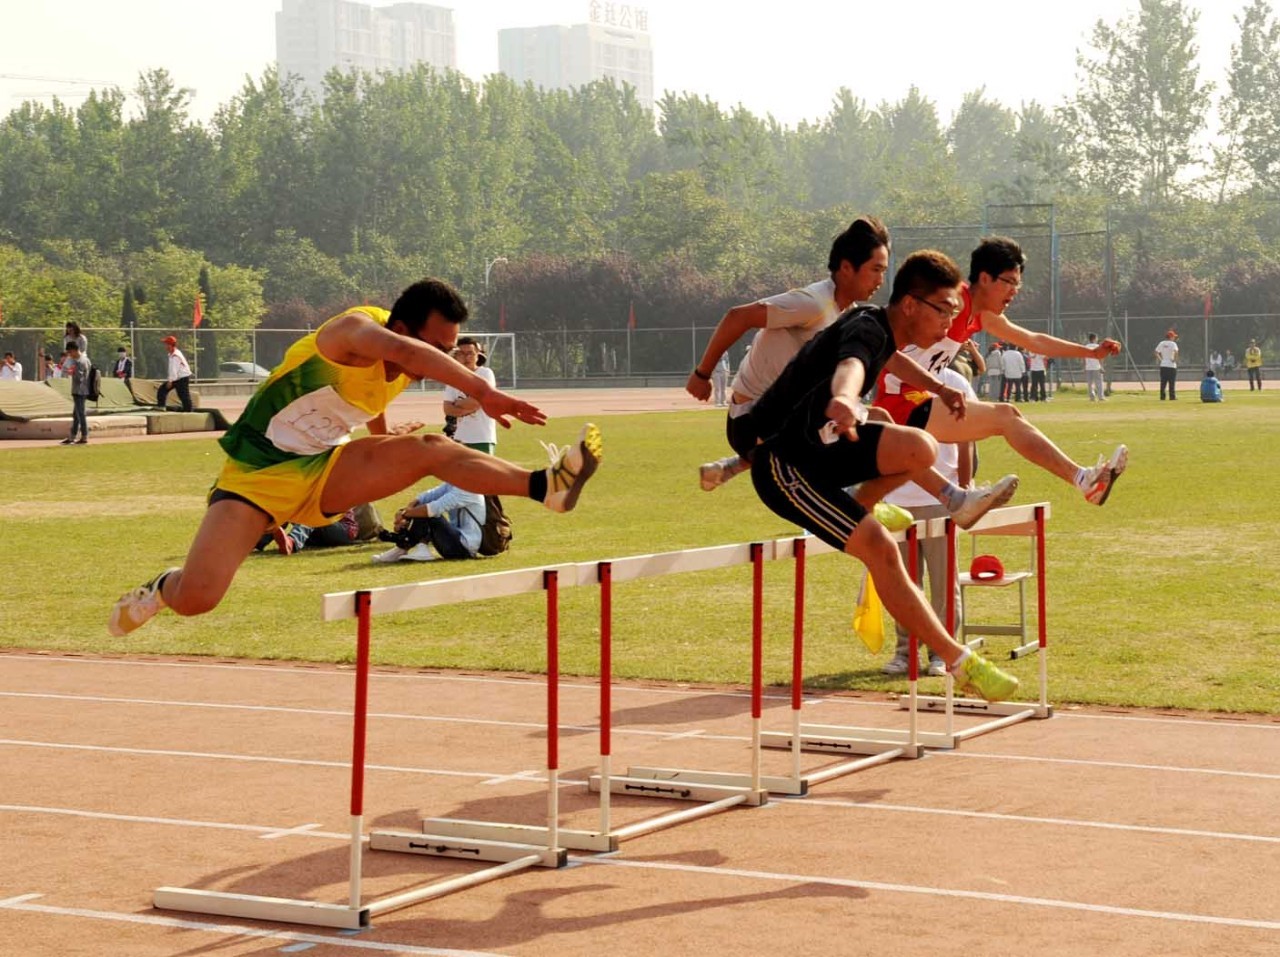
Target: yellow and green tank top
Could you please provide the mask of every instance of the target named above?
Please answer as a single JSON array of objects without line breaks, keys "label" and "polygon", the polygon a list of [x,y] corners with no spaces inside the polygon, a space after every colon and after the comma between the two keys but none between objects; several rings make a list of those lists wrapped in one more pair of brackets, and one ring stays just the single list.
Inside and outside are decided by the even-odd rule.
[{"label": "yellow and green tank top", "polygon": [[[342,366],[322,356],[316,345],[317,335],[331,320],[295,343],[288,350],[283,359],[249,401],[239,418],[219,442],[230,458],[253,468],[263,468],[299,458],[322,454],[349,441],[351,431],[382,413],[412,380],[402,375],[387,382],[385,364],[381,360],[368,367]],[[389,318],[388,310],[363,305],[357,308],[385,326]]]}]

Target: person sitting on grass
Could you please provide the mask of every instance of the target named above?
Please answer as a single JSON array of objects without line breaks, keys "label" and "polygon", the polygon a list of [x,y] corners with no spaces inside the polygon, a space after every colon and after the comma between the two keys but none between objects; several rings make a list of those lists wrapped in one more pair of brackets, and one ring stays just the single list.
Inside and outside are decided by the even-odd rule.
[{"label": "person sitting on grass", "polygon": [[1202,402],[1211,403],[1219,403],[1223,401],[1223,393],[1220,381],[1216,376],[1213,369],[1209,367],[1206,371],[1200,386],[1200,397]]},{"label": "person sitting on grass", "polygon": [[380,532],[379,539],[394,543],[394,547],[373,557],[375,563],[388,563],[402,560],[431,561],[438,557],[448,559],[476,558],[481,544],[482,530],[487,514],[484,496],[461,489],[446,482],[420,494],[396,512],[393,532]]},{"label": "person sitting on grass", "polygon": [[333,547],[358,543],[360,539],[360,529],[356,507],[348,510],[335,522],[321,526],[310,526],[298,523],[289,523],[283,527],[275,526],[262,536],[255,547],[256,551],[261,551],[274,540],[281,555],[291,555],[306,548]]}]

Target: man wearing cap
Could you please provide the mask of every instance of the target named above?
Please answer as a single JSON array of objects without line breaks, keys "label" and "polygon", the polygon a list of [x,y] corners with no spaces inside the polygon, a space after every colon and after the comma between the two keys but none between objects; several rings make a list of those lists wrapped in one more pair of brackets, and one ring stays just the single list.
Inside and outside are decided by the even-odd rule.
[{"label": "man wearing cap", "polygon": [[1159,362],[1160,390],[1160,400],[1164,402],[1166,395],[1170,401],[1176,400],[1176,376],[1179,348],[1176,341],[1179,335],[1173,330],[1169,330],[1162,341],[1155,347],[1154,354]]},{"label": "man wearing cap", "polygon": [[176,390],[184,412],[191,412],[193,407],[190,392],[190,382],[192,371],[183,353],[177,347],[177,338],[168,335],[162,341],[169,353],[167,380],[157,391],[157,404],[163,408],[171,390]]}]

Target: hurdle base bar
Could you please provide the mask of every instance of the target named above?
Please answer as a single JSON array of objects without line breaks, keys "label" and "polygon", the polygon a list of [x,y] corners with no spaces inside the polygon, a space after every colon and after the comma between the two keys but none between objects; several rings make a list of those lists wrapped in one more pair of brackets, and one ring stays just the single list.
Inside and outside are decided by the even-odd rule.
[{"label": "hurdle base bar", "polygon": [[564,867],[567,863],[567,849],[501,841],[462,839],[446,835],[396,831],[372,831],[369,842],[370,849],[445,858],[506,863],[532,858],[537,866],[553,868]]},{"label": "hurdle base bar", "polygon": [[[752,775],[746,774],[665,768],[631,766],[626,773],[628,777],[666,781],[670,783],[707,784],[724,787],[748,789],[752,787]],[[762,789],[772,794],[799,796],[807,794],[808,788],[806,780],[780,776],[762,775],[759,782]]]},{"label": "hurdle base bar", "polygon": [[[888,752],[899,752],[893,756],[914,759],[921,757],[925,748],[942,750],[955,748],[953,736],[942,732],[917,731],[915,745],[910,744],[910,730],[848,726],[800,725],[800,750],[810,752],[880,756]],[[792,749],[792,735],[787,732],[765,732],[762,736],[762,747],[773,749]]]},{"label": "hurdle base bar", "polygon": [[[753,790],[750,786],[731,786],[690,782],[679,782],[669,783],[651,778],[615,775],[609,778],[609,793],[634,796],[719,804],[726,801],[751,806],[760,806],[769,802],[766,789]],[[601,790],[601,775],[592,775],[589,779],[589,789],[595,793]]]},{"label": "hurdle base bar", "polygon": [[[548,828],[544,826],[523,825],[448,818],[429,818],[423,820],[423,832],[452,838],[477,839],[546,847],[548,840]],[[564,849],[597,852],[612,852],[618,850],[619,842],[613,835],[582,830],[557,828],[557,841]]]},{"label": "hurdle base bar", "polygon": [[[1053,717],[1053,706],[1027,702],[991,702],[978,698],[953,697],[952,704],[954,712],[958,714],[973,714],[1003,716],[1023,716],[1041,719]],[[917,696],[915,710],[934,713],[944,712],[946,708],[947,698],[943,696]],[[898,709],[905,710],[910,708],[910,701],[904,697],[898,701]],[[956,737],[962,736],[966,732],[959,732]]]},{"label": "hurdle base bar", "polygon": [[359,930],[370,926],[370,907],[352,908],[348,906],[295,899],[281,898],[172,887],[161,887],[154,892],[153,905],[159,909],[181,911],[219,916],[342,929]]},{"label": "hurdle base bar", "polygon": [[1039,653],[1041,649],[1038,641],[1033,641],[1014,648],[1010,651],[1009,656],[1013,660],[1033,654]]}]

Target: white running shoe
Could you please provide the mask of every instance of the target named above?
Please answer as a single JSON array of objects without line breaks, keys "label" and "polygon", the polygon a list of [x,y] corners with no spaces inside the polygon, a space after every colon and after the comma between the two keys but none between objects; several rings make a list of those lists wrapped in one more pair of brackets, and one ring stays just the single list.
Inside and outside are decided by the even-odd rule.
[{"label": "white running shoe", "polygon": [[1105,460],[1100,456],[1096,465],[1087,471],[1082,487],[1083,494],[1088,502],[1101,506],[1106,502],[1117,479],[1127,466],[1128,449],[1124,444],[1118,446],[1109,459]]},{"label": "white running shoe", "polygon": [[546,470],[547,482],[547,491],[543,505],[555,512],[569,512],[575,507],[583,485],[594,473],[602,458],[603,447],[602,436],[598,427],[588,422],[582,429],[576,443],[563,449],[553,444],[542,443],[552,460]]},{"label": "white running shoe", "polygon": [[166,570],[147,583],[122,595],[114,605],[108,624],[108,631],[112,636],[121,637],[135,630],[155,616],[160,610],[167,607],[160,593],[163,580],[170,574],[180,569],[176,567]]},{"label": "white running shoe", "polygon": [[407,560],[419,562],[424,562],[436,560],[437,556],[431,551],[430,547],[425,541],[416,545],[408,551],[402,554],[401,560]]},{"label": "white running shoe", "polygon": [[909,657],[905,655],[896,655],[886,663],[881,670],[883,674],[890,675],[904,675],[908,673],[909,669]]},{"label": "white running shoe", "polygon": [[375,563],[392,563],[398,561],[407,554],[406,550],[398,547],[394,547],[384,552],[371,557],[371,561]]},{"label": "white running shoe", "polygon": [[961,529],[968,529],[991,509],[1006,504],[1013,496],[1017,489],[1019,480],[1017,476],[1011,474],[1005,476],[991,486],[968,490],[965,494],[965,500],[950,516]]}]

